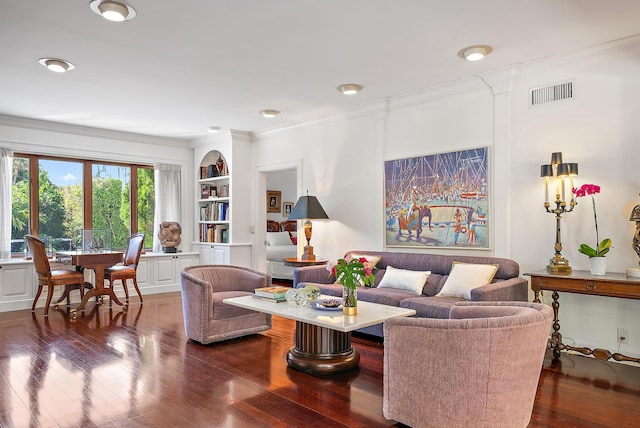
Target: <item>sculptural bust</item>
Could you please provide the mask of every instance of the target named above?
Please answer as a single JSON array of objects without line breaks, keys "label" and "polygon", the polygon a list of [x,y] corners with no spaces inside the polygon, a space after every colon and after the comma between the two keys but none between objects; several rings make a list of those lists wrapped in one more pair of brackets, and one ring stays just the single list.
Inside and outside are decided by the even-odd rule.
[{"label": "sculptural bust", "polygon": [[182,232],[180,224],[177,222],[162,222],[158,233],[158,237],[162,246],[162,251],[166,253],[173,253],[177,252],[177,248],[181,242],[181,232]]}]

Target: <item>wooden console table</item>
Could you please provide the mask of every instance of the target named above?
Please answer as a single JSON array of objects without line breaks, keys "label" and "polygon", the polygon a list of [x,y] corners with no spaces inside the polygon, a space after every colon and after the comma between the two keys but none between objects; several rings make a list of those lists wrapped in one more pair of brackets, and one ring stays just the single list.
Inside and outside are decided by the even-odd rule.
[{"label": "wooden console table", "polygon": [[569,274],[554,274],[545,270],[523,274],[531,277],[531,287],[535,294],[534,301],[540,303],[540,294],[542,290],[548,290],[553,292],[552,296],[553,300],[552,306],[554,313],[553,330],[550,341],[550,345],[555,357],[559,357],[561,350],[569,350],[579,352],[585,355],[593,355],[596,359],[607,360],[612,358],[617,361],[628,361],[640,363],[640,358],[634,358],[618,353],[612,353],[607,350],[599,348],[592,349],[585,347],[574,347],[562,343],[562,337],[558,315],[559,309],[559,292],[564,292],[600,296],[636,299],[640,299],[640,278],[629,277],[621,273],[609,273],[601,276],[591,275],[589,271],[574,271]]}]

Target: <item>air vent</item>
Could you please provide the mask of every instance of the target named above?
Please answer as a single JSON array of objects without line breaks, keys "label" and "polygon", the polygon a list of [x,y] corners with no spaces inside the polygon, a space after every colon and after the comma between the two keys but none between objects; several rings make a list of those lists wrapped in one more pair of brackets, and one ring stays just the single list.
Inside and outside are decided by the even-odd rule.
[{"label": "air vent", "polygon": [[573,82],[567,82],[540,88],[532,89],[531,88],[529,100],[530,106],[535,106],[551,102],[569,99],[573,98]]}]

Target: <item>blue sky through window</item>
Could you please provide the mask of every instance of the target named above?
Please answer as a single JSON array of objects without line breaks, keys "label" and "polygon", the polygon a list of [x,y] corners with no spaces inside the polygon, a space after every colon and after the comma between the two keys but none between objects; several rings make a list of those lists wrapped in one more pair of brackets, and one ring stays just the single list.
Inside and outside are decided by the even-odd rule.
[{"label": "blue sky through window", "polygon": [[39,168],[48,172],[50,180],[57,186],[64,186],[78,184],[82,183],[82,175],[83,167],[82,163],[78,162],[61,161],[42,159],[39,162]]}]

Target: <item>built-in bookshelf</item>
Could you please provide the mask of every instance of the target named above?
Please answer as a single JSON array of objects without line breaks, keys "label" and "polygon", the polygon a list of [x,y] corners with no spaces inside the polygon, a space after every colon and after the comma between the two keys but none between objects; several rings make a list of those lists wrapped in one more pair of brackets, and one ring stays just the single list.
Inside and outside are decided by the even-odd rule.
[{"label": "built-in bookshelf", "polygon": [[208,243],[229,243],[229,231],[231,214],[229,180],[229,171],[227,163],[223,155],[215,149],[204,157],[200,166],[199,174],[200,198],[198,202],[198,222],[199,242]]},{"label": "built-in bookshelf", "polygon": [[227,130],[212,136],[207,135],[194,142],[194,170],[195,180],[193,189],[196,202],[193,216],[195,223],[193,244],[199,251],[199,263],[204,264],[231,264],[239,266],[252,267],[251,199],[250,194],[252,171],[250,164],[247,160],[251,158],[251,139],[249,133]]}]

